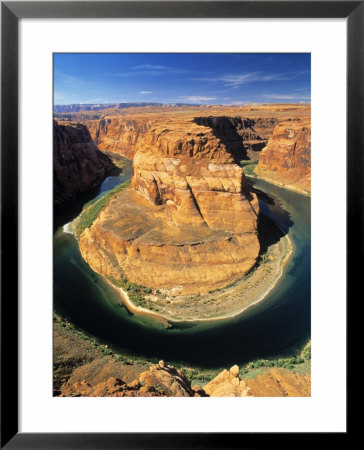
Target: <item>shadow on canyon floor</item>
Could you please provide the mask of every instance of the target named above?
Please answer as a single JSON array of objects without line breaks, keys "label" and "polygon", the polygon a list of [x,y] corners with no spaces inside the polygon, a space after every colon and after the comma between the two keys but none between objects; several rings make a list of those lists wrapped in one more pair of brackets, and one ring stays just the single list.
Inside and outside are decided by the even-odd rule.
[{"label": "shadow on canyon floor", "polygon": [[80,214],[82,210],[84,205],[95,198],[99,192],[101,186],[97,186],[84,194],[79,196],[77,200],[71,203],[64,204],[60,205],[54,205],[53,214],[53,233],[60,227],[66,224],[71,221],[75,218]]},{"label": "shadow on canyon floor", "polygon": [[223,117],[197,117],[193,120],[196,124],[211,128],[213,134],[225,145],[226,149],[234,158],[235,162],[242,160],[246,160],[250,159],[243,144],[243,138],[236,130],[243,127],[242,119],[239,117]]},{"label": "shadow on canyon floor", "polygon": [[[252,187],[252,190],[257,196],[259,200],[260,210],[258,221],[258,235],[260,246],[260,256],[267,252],[268,248],[272,245],[278,242],[283,237],[288,234],[289,229],[294,223],[289,212],[284,209],[278,200],[272,197],[260,190]],[[273,210],[275,217],[279,216],[279,224],[271,218]]]}]

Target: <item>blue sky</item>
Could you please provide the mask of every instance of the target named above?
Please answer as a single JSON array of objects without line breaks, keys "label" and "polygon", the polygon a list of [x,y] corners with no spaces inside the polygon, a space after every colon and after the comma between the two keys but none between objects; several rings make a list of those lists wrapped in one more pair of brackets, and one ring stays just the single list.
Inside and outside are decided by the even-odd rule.
[{"label": "blue sky", "polygon": [[310,54],[285,53],[255,54],[240,53],[230,54],[195,54],[54,54],[54,104],[141,102],[223,104],[243,104],[252,102],[265,103],[310,102]]}]

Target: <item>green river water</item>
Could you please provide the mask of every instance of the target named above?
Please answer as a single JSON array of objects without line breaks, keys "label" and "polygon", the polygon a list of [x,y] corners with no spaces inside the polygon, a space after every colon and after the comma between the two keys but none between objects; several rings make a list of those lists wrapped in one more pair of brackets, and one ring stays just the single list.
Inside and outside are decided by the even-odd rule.
[{"label": "green river water", "polygon": [[[117,351],[137,357],[164,359],[165,361],[205,368],[216,368],[239,364],[258,358],[287,356],[297,351],[310,337],[310,301],[310,198],[257,179],[251,179],[254,187],[269,195],[266,200],[259,199],[262,213],[273,218],[290,237],[294,247],[294,253],[284,270],[283,277],[263,301],[251,307],[239,316],[232,319],[208,322],[172,323],[170,328],[165,328],[154,319],[144,316],[133,315],[121,304],[118,294],[97,274],[85,263],[80,254],[77,241],[73,235],[63,232],[63,225],[78,214],[82,205],[91,199],[85,199],[73,208],[57,212],[55,216],[54,249],[54,309],[74,324]],[[127,165],[122,175],[107,178],[93,194],[95,199],[130,177],[131,162],[126,161]]]}]

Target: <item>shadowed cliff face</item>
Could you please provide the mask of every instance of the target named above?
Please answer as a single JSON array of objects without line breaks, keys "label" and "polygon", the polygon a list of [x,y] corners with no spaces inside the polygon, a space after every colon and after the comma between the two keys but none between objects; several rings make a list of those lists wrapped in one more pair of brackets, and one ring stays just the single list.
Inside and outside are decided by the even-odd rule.
[{"label": "shadowed cliff face", "polygon": [[81,124],[64,126],[54,121],[53,144],[54,189],[54,204],[58,205],[71,202],[75,200],[82,194],[93,188],[102,182],[106,176],[110,174],[113,170],[117,171],[117,169],[108,157],[99,151],[92,140],[89,132],[86,126]]},{"label": "shadowed cliff face", "polygon": [[[239,116],[204,116],[198,117],[185,114],[167,116],[147,113],[127,116],[114,115],[106,116],[99,120],[89,120],[83,121],[89,129],[94,142],[102,150],[120,153],[129,158],[133,158],[135,152],[148,136],[153,129],[164,125],[167,131],[171,125],[175,129],[174,123],[179,123],[181,128],[186,132],[195,124],[210,128],[213,134],[225,146],[227,151],[233,156],[235,162],[242,160],[255,160],[259,159],[260,152],[265,146],[272,135],[274,127],[278,122],[278,118],[243,118]],[[206,132],[202,131],[201,136],[205,136]]]},{"label": "shadowed cliff face", "polygon": [[[259,153],[266,145],[271,134],[271,130],[277,121],[276,119],[259,119],[255,120],[247,118],[235,117],[224,117],[226,116],[216,117],[211,116],[209,117],[197,117],[194,119],[195,123],[211,128],[215,136],[217,137],[225,144],[227,151],[233,155],[235,162],[243,160],[255,160],[259,158]],[[257,131],[255,128],[257,125]]]}]

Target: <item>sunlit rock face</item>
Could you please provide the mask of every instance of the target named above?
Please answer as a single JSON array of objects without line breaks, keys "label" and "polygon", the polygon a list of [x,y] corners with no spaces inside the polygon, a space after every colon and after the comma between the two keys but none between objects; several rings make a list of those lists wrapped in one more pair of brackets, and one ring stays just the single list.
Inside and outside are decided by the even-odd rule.
[{"label": "sunlit rock face", "polygon": [[132,158],[139,141],[148,131],[151,127],[150,119],[146,116],[140,118],[136,117],[110,116],[100,119],[102,120],[90,120],[84,122],[89,129],[92,137],[97,146],[104,151],[122,154],[124,156],[128,158]]},{"label": "sunlit rock face", "polygon": [[265,148],[262,150],[258,165],[255,170],[257,174],[276,182],[308,191],[311,191],[311,126],[309,121],[301,120],[284,121],[275,127],[272,137]]},{"label": "sunlit rock face", "polygon": [[108,157],[99,151],[94,143],[86,126],[81,124],[63,126],[54,121],[53,147],[54,187],[54,204],[60,204],[70,202],[76,200],[78,196],[101,183],[108,174],[116,168]]},{"label": "sunlit rock face", "polygon": [[99,215],[91,227],[83,232],[80,239],[80,247],[83,256],[93,269],[102,274],[118,279],[125,277],[132,282],[157,289],[179,287],[183,293],[203,292],[223,286],[243,276],[255,264],[259,251],[259,245],[257,233],[258,200],[250,190],[242,170],[235,162],[235,156],[229,149],[229,142],[223,142],[210,127],[199,125],[193,120],[176,119],[166,124],[155,124],[146,132],[138,137],[134,155],[131,188],[117,195]]}]

